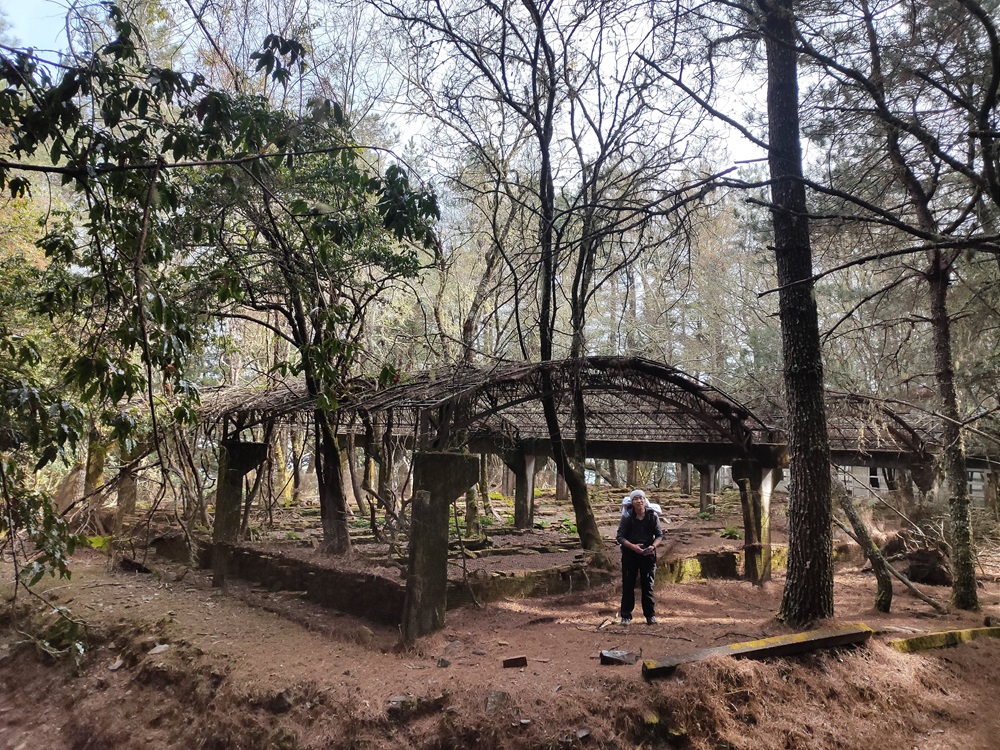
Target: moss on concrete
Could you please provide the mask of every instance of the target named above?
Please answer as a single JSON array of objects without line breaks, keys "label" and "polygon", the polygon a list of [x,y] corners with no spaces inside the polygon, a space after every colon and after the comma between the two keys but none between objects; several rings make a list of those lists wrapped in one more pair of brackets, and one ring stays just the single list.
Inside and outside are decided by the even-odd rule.
[{"label": "moss on concrete", "polygon": [[890,645],[896,650],[903,653],[912,653],[921,651],[955,646],[964,643],[983,638],[1000,638],[1000,627],[985,627],[979,628],[935,632],[909,638],[891,641]]}]

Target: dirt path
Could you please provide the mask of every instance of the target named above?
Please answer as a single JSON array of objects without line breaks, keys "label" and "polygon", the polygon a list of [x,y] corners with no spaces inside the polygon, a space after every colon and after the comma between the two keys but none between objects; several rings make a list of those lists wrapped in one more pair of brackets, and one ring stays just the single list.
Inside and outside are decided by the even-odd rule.
[{"label": "dirt path", "polygon": [[[601,666],[600,650],[619,649],[654,658],[788,631],[772,617],[780,604],[782,577],[758,589],[733,579],[658,586],[658,625],[616,625],[619,591],[615,583],[556,596],[500,601],[448,611],[446,628],[401,654],[398,629],[319,607],[293,592],[276,592],[232,580],[225,591],[212,588],[209,574],[152,555],[147,561],[155,575],[110,570],[105,557],[91,550],[75,555],[71,581],[48,581],[41,587],[49,606],[65,607],[87,623],[89,647],[78,673],[34,649],[19,631],[39,634],[54,620],[22,596],[15,629],[0,627],[0,750],[142,748],[153,750],[181,748],[473,748],[477,750],[584,747],[621,748],[684,746],[696,748],[894,748],[994,750],[1000,729],[993,682],[1000,659],[1000,641],[982,641],[944,652],[903,656],[887,647],[885,639],[932,630],[979,626],[985,616],[1000,617],[1000,584],[989,582],[981,592],[984,612],[941,615],[898,589],[891,616],[873,612],[874,580],[855,565],[841,564],[835,583],[836,622],[863,622],[886,633],[857,651],[840,651],[762,663],[718,659],[680,668],[673,678],[647,684],[637,666]],[[491,553],[450,568],[453,577],[567,564],[580,554],[565,541],[571,529],[566,510],[541,502],[538,530],[527,535],[494,528]],[[691,501],[660,497],[666,511],[667,557],[742,546],[722,533],[738,523],[738,508],[719,507],[715,518],[700,518]],[[388,549],[368,549],[347,561],[320,556],[309,545],[316,534],[314,508],[282,514],[262,544],[281,548],[309,562],[399,575]],[[599,509],[602,532],[612,540],[621,498],[609,495]],[[525,656],[525,667],[503,668],[505,658]],[[775,514],[775,542],[782,541],[781,512]],[[928,588],[932,595],[947,601],[948,590]],[[10,613],[2,610],[0,626],[11,625]],[[0,581],[10,581],[10,570],[0,568]]]},{"label": "dirt path", "polygon": [[[82,615],[92,627],[95,643],[78,677],[62,666],[46,667],[32,650],[10,646],[0,650],[0,748],[197,747],[555,747],[588,744],[601,747],[652,746],[684,728],[693,747],[865,747],[877,740],[884,747],[995,748],[1000,726],[991,682],[1000,656],[1000,642],[981,642],[929,655],[901,656],[878,642],[863,650],[758,664],[720,660],[681,669],[676,678],[652,684],[643,682],[638,667],[602,667],[597,657],[601,649],[625,649],[653,657],[786,631],[772,618],[780,600],[780,579],[758,590],[740,581],[705,581],[659,589],[659,625],[615,625],[617,586],[539,599],[503,602],[449,612],[446,629],[422,641],[417,652],[395,653],[398,632],[301,601],[298,596],[233,585],[225,593],[212,589],[206,573],[156,561],[161,577],[109,571],[102,555],[86,551],[76,556],[72,582],[50,582],[46,598]],[[837,622],[860,621],[898,633],[980,625],[983,614],[934,615],[924,604],[899,593],[892,616],[876,616],[871,609],[874,584],[869,575],[845,567],[836,580]],[[987,614],[1000,612],[1000,589],[991,583],[982,594]],[[503,669],[505,657],[527,656],[525,668]]]}]

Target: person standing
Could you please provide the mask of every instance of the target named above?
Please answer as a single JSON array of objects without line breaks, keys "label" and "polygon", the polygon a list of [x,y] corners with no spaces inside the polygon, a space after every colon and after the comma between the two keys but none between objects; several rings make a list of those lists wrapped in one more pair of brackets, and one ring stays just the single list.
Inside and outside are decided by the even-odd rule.
[{"label": "person standing", "polygon": [[[621,516],[625,517],[632,511],[632,502],[635,496],[640,496],[645,498],[645,492],[641,489],[635,489],[630,494],[623,497],[622,502]],[[651,508],[658,516],[663,513],[660,505],[651,501],[646,497],[646,507],[648,512]]]},{"label": "person standing", "polygon": [[653,590],[656,561],[656,550],[663,537],[657,514],[648,507],[645,493],[641,490],[634,490],[631,495],[631,507],[626,515],[621,518],[617,533],[617,541],[622,547],[622,595],[620,612],[622,625],[630,625],[635,602],[635,584],[638,576],[641,589],[642,610],[648,624],[656,624]]}]

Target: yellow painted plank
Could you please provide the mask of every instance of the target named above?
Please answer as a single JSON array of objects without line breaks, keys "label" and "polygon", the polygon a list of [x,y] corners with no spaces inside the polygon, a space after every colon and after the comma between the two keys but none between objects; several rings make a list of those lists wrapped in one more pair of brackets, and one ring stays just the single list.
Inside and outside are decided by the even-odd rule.
[{"label": "yellow painted plank", "polygon": [[939,648],[950,647],[982,638],[1000,638],[1000,627],[984,627],[978,628],[935,632],[909,638],[891,641],[890,645],[896,650],[903,653],[910,653]]},{"label": "yellow painted plank", "polygon": [[685,654],[645,660],[642,666],[643,676],[649,679],[669,676],[679,665],[699,661],[709,657],[719,655],[746,658],[760,659],[785,656],[827,648],[864,643],[875,632],[864,623],[852,623],[824,629],[769,637],[698,650]]}]

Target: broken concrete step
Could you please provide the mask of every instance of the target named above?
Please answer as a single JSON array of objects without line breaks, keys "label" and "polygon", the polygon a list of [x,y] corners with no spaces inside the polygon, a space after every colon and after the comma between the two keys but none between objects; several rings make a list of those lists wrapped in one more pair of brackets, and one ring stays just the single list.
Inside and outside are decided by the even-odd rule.
[{"label": "broken concrete step", "polygon": [[628,665],[635,664],[639,658],[639,654],[624,650],[601,650],[599,656],[601,665]]},{"label": "broken concrete step", "polygon": [[507,658],[502,661],[503,668],[518,668],[527,666],[527,657],[523,655]]},{"label": "broken concrete step", "polygon": [[642,666],[642,675],[648,679],[667,677],[672,674],[678,666],[703,660],[716,655],[758,659],[787,656],[821,649],[865,643],[875,631],[862,623],[855,623],[819,630],[771,637],[698,650],[681,655],[645,660]]}]

